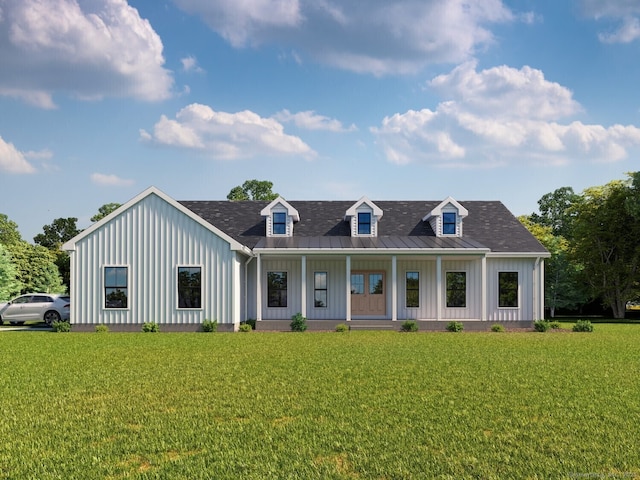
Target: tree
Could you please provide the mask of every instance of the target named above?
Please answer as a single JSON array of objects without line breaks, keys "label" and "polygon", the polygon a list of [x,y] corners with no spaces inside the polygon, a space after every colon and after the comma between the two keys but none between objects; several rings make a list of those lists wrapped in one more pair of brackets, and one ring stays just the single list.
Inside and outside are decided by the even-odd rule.
[{"label": "tree", "polygon": [[584,192],[580,201],[573,205],[575,216],[573,223],[573,240],[571,254],[572,260],[583,265],[582,278],[590,288],[594,296],[602,298],[606,306],[612,307],[614,318],[624,318],[626,301],[638,297],[638,278],[640,271],[640,218],[636,206],[640,205],[640,190],[638,183],[638,173],[630,174],[631,181],[615,180],[603,186],[587,188]]},{"label": "tree", "polygon": [[15,244],[21,242],[22,240],[21,236],[18,230],[18,225],[14,221],[10,220],[6,214],[0,214],[0,244],[7,246]]},{"label": "tree", "polygon": [[118,203],[110,203],[102,205],[99,209],[98,213],[89,219],[93,222],[97,222],[119,208],[122,205]]},{"label": "tree", "polygon": [[531,221],[538,224],[551,227],[553,235],[561,236],[567,239],[571,238],[571,231],[573,220],[575,213],[571,207],[582,197],[574,192],[571,187],[561,187],[550,193],[543,195],[538,202],[540,214],[533,213],[530,217]]},{"label": "tree", "polygon": [[58,269],[55,263],[56,254],[48,249],[40,245],[32,245],[23,241],[8,248],[11,254],[13,262],[17,271],[17,279],[22,285],[21,293],[39,292],[50,293],[62,293],[66,290]]},{"label": "tree", "polygon": [[22,285],[20,283],[17,279],[17,271],[10,254],[8,250],[0,243],[0,301],[6,301],[14,297],[20,293]]},{"label": "tree", "polygon": [[551,257],[545,261],[545,305],[549,310],[551,318],[555,316],[556,309],[562,308],[573,309],[587,302],[588,298],[588,293],[579,280],[581,265],[570,261],[569,254],[569,242],[562,235],[554,235],[552,227],[535,223],[527,216],[520,216],[519,220],[543,245],[550,252]]},{"label": "tree", "polygon": [[269,181],[261,181],[253,179],[245,181],[242,186],[237,186],[231,189],[231,190],[227,196],[227,199],[232,201],[257,200],[271,201],[277,198],[278,194],[272,192],[273,183]]},{"label": "tree", "polygon": [[34,238],[35,243],[48,249],[54,254],[54,261],[62,278],[63,284],[70,290],[70,259],[67,253],[61,250],[61,245],[81,232],[76,226],[77,218],[73,217],[68,218],[60,218],[56,219],[49,225],[42,226],[44,233],[36,235]]}]

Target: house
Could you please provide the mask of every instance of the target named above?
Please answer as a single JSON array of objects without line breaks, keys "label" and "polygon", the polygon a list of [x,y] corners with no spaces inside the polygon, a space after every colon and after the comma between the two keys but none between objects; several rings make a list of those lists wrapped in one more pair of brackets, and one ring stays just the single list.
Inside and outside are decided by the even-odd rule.
[{"label": "house", "polygon": [[443,328],[449,320],[462,321],[486,330],[494,321],[516,326],[527,326],[544,315],[544,260],[550,254],[499,201],[457,201],[450,197],[440,201],[372,201],[365,196],[355,201],[290,201],[280,198],[271,202],[249,201],[177,201],[152,186],[62,246],[71,257],[71,321],[75,329],[93,329],[96,324],[106,324],[117,329],[139,330],[142,323],[152,321],[161,324],[161,330],[197,330],[204,320],[218,320],[220,330],[235,330],[245,319],[255,319],[259,329],[287,329],[291,317],[300,311],[312,328],[332,330],[337,323],[393,327],[407,319],[416,320],[431,328]]}]

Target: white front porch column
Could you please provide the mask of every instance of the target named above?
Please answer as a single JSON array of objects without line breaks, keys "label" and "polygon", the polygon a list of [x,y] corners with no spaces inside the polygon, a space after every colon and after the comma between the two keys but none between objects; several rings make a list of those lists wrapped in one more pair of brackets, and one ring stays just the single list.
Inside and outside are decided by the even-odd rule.
[{"label": "white front porch column", "polygon": [[304,254],[301,258],[301,313],[303,317],[307,318],[307,290],[306,285],[307,281],[306,268],[306,257]]},{"label": "white front porch column", "polygon": [[481,321],[487,321],[487,261],[486,256],[483,256],[481,260]]},{"label": "white front porch column", "polygon": [[442,256],[438,255],[436,258],[436,320],[440,322],[442,315],[443,291],[442,266]]},{"label": "white front porch column", "polygon": [[261,261],[261,257],[260,253],[257,254],[256,273],[256,321],[262,321],[262,275]]},{"label": "white front porch column", "polygon": [[346,298],[346,321],[351,321],[351,256],[346,256]]},{"label": "white front porch column", "polygon": [[237,330],[240,324],[241,318],[241,295],[242,291],[241,284],[241,264],[237,254],[236,255],[233,260],[232,278],[231,301],[232,302],[231,309],[232,322],[234,325],[234,330]]},{"label": "white front porch column", "polygon": [[397,256],[393,254],[392,259],[392,317],[392,321],[397,321],[397,261]]}]

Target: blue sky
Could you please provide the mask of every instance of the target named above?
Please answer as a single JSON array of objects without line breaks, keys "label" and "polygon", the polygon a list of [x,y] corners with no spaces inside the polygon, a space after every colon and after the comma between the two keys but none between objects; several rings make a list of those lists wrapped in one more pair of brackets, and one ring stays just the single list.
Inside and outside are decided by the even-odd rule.
[{"label": "blue sky", "polygon": [[459,200],[500,200],[516,215],[536,212],[539,197],[565,185],[577,191],[623,177],[640,166],[640,2],[636,0],[519,0],[370,0],[366,2],[335,0],[0,0],[0,211],[17,223],[24,239],[30,241],[57,217],[77,217],[79,228],[86,228],[101,205],[112,202],[124,203],[152,184],[178,200],[224,199],[231,188],[253,178],[273,181],[275,190],[289,200],[354,199],[441,200],[450,195]]}]

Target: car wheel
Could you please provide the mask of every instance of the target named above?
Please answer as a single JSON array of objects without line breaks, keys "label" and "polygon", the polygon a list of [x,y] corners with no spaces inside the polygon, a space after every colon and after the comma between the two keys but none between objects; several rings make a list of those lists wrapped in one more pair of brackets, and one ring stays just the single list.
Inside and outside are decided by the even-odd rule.
[{"label": "car wheel", "polygon": [[50,326],[51,325],[55,322],[61,321],[61,317],[59,313],[55,311],[51,310],[52,311],[47,311],[44,316],[44,320],[46,324]]}]

